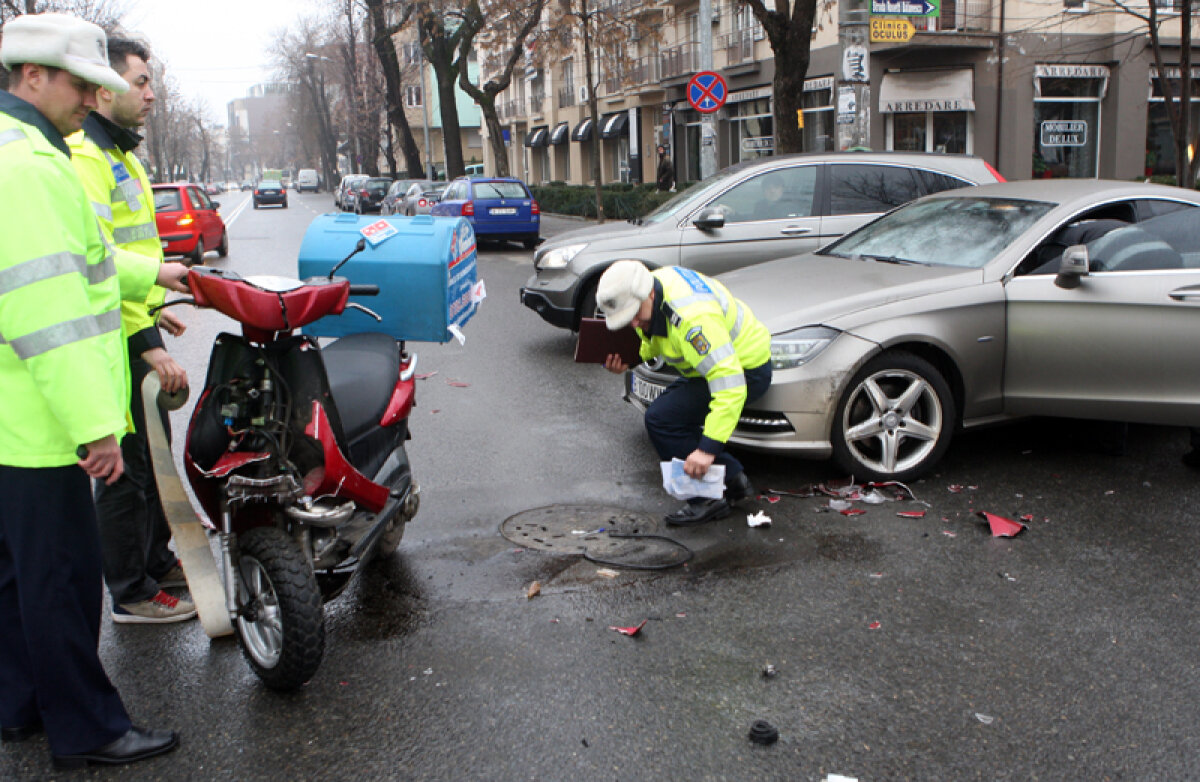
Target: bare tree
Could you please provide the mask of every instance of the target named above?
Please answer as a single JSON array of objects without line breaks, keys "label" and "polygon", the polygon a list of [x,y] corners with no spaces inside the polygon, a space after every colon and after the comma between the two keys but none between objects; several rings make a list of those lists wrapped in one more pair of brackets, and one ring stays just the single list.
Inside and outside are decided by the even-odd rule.
[{"label": "bare tree", "polygon": [[293,107],[297,118],[294,124],[302,138],[311,138],[318,149],[324,181],[330,189],[336,184],[338,176],[337,156],[338,140],[333,121],[327,82],[328,65],[332,60],[321,52],[334,51],[327,32],[328,26],[323,21],[312,17],[306,17],[299,20],[278,39],[271,54],[278,78],[300,86],[298,93],[292,95],[301,105]]},{"label": "bare tree", "polygon": [[496,108],[496,97],[510,85],[516,65],[525,50],[526,41],[530,38],[542,17],[547,0],[533,0],[532,6],[512,0],[482,0],[477,4],[480,18],[492,20],[476,33],[464,33],[459,45],[461,61],[467,59],[471,48],[477,44],[481,50],[489,51],[486,71],[490,76],[487,82],[480,85],[472,84],[467,68],[459,72],[459,86],[479,105],[497,166],[497,175],[509,176],[508,158],[504,145],[503,134]]},{"label": "bare tree", "polygon": [[438,0],[417,0],[413,5],[412,13],[418,29],[418,38],[427,61],[434,72],[442,127],[447,179],[452,179],[465,173],[461,141],[461,128],[458,114],[455,90],[461,72],[467,69],[470,48],[463,50],[460,45],[464,37],[473,37],[483,25],[483,19],[478,5],[473,1],[461,6],[449,6]]},{"label": "bare tree", "polygon": [[810,62],[812,33],[819,3],[826,0],[774,0],[773,8],[768,8],[763,0],[743,0],[763,28],[775,58],[775,74],[773,84],[773,120],[776,154],[803,151],[803,134],[799,124],[797,112],[802,109],[803,86]]},{"label": "bare tree", "polygon": [[[372,43],[380,63],[385,83],[385,100],[389,126],[399,129],[401,150],[403,154],[408,178],[423,177],[423,168],[419,152],[404,110],[403,91],[404,77],[395,44],[395,37],[409,21],[412,7],[407,4],[389,3],[385,0],[364,0],[372,22]],[[388,158],[393,171],[397,170],[394,159]],[[389,11],[397,18],[389,23]],[[423,74],[417,73],[420,79],[423,87]]]}]

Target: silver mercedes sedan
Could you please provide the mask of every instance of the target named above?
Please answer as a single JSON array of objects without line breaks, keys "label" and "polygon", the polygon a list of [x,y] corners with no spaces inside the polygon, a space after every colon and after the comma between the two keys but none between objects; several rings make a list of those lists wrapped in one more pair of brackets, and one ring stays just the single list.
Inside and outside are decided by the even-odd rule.
[{"label": "silver mercedes sedan", "polygon": [[[830,458],[857,480],[906,480],[925,474],[944,454],[956,429],[1032,415],[1200,426],[1200,209],[1200,193],[1166,186],[1098,180],[1040,180],[971,187],[928,196],[898,208],[817,251],[729,272],[719,277],[771,330],[774,379],[768,393],[747,407],[730,442],[749,449],[813,458]],[[675,378],[660,366],[642,364],[626,375],[626,398],[643,409]]]}]

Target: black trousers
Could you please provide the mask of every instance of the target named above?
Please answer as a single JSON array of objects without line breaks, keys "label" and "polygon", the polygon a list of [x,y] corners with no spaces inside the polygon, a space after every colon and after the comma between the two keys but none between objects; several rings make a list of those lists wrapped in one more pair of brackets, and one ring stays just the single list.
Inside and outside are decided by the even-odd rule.
[{"label": "black trousers", "polygon": [[[647,409],[644,422],[649,436],[661,460],[668,461],[673,458],[685,459],[699,445],[705,419],[709,411],[711,396],[705,378],[687,378],[681,377],[670,385]],[[770,361],[761,366],[744,372],[747,385],[747,403],[756,400],[768,391],[772,375]],[[723,464],[726,469],[726,484],[743,471],[743,465],[724,448],[715,458],[714,464]]]},{"label": "black trousers", "polygon": [[97,651],[103,602],[98,531],[88,477],[77,465],[53,468],[21,468],[0,466],[0,726],[22,727],[40,721],[45,725],[52,753],[58,755],[92,751],[116,739],[130,729],[130,721],[118,693],[105,673]]},{"label": "black trousers", "polygon": [[[111,486],[95,481],[95,502],[99,523],[104,575],[114,605],[135,603],[150,599],[159,591],[158,582],[176,563],[176,556],[168,547],[171,535],[157,491],[147,439],[140,383],[152,369],[144,360],[131,359],[132,385],[131,411],[136,431],[126,434],[120,443],[126,472]],[[160,418],[170,440],[169,420],[165,411],[160,411]]]}]

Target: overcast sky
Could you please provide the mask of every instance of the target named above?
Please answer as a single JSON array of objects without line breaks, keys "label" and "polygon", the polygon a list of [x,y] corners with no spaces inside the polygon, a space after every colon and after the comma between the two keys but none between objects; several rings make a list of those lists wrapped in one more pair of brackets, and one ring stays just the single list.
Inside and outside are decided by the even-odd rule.
[{"label": "overcast sky", "polygon": [[169,70],[185,91],[205,99],[212,120],[224,126],[227,117],[226,104],[233,99],[244,96],[251,85],[268,80],[271,71],[268,53],[277,30],[286,27],[298,17],[312,12],[320,0],[167,0],[127,0],[129,12],[122,22],[128,30],[145,38],[151,46],[154,56],[166,62]]}]

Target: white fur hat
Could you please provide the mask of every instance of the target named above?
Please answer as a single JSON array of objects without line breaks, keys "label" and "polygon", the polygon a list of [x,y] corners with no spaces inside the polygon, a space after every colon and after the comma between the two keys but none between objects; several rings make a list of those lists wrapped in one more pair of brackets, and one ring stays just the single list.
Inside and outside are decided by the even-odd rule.
[{"label": "white fur hat", "polygon": [[108,65],[106,33],[98,26],[71,15],[57,13],[19,15],[3,26],[0,42],[0,63],[10,69],[16,64],[31,63],[60,68],[89,82],[119,93],[125,92],[130,88],[125,79]]},{"label": "white fur hat", "polygon": [[635,260],[617,260],[602,275],[598,283],[596,295],[597,304],[606,317],[606,324],[610,330],[618,330],[629,324],[637,313],[642,303],[650,294],[653,288],[653,278],[644,264]]}]

